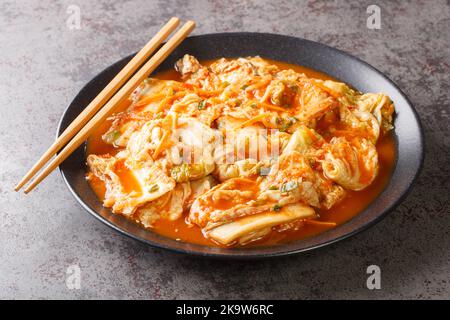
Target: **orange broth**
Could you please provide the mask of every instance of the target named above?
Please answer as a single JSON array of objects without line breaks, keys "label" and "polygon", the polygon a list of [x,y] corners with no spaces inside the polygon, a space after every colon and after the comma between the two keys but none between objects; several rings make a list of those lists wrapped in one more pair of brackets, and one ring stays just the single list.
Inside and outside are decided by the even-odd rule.
[{"label": "orange broth", "polygon": [[[320,217],[315,220],[340,224],[349,220],[365,209],[383,190],[387,184],[394,168],[396,156],[395,140],[391,132],[379,138],[376,146],[379,157],[379,173],[373,182],[366,189],[359,191],[346,190],[347,194],[345,198],[328,210],[322,209],[318,210]],[[204,237],[199,227],[188,225],[183,218],[173,221],[162,219],[158,220],[151,229],[158,234],[181,241],[203,245],[219,247],[226,247]],[[246,246],[269,246],[313,236],[329,230],[332,226],[305,223],[297,230],[291,230],[280,232],[275,231],[263,239],[253,242]],[[92,154],[106,154],[115,155],[119,150],[110,145],[103,142],[102,136],[110,126],[110,121],[105,121],[88,140],[86,151],[87,155]],[[305,67],[268,59],[264,59],[282,69],[292,69],[297,72],[303,73],[309,77],[325,80],[337,80],[325,74]],[[103,200],[105,192],[104,182],[94,176],[89,182],[99,199]],[[173,80],[180,81],[179,74],[174,70],[168,70],[157,73],[153,77],[163,80]],[[120,170],[119,177],[127,189],[133,189],[134,177],[127,175],[126,170]],[[126,101],[116,111],[124,110],[129,106],[130,102]],[[204,65],[210,65],[214,60],[201,62]]]}]

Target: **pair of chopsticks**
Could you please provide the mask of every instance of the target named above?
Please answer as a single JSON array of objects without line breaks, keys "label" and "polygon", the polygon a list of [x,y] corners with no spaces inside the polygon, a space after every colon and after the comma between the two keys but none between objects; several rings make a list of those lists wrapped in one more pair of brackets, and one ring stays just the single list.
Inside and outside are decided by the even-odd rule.
[{"label": "pair of chopsticks", "polygon": [[195,27],[195,22],[191,21],[186,22],[139,70],[139,68],[161,44],[176,28],[179,24],[180,20],[174,17],[169,20],[160,30],[109,83],[99,94],[67,128],[33,166],[14,188],[18,191],[35,176],[56,153],[60,151],[57,155],[24,190],[25,193],[29,193],[87,139],[100,124],[105,121],[115,108],[129,96],[141,82],[147,78],[168,56],[192,31]]}]

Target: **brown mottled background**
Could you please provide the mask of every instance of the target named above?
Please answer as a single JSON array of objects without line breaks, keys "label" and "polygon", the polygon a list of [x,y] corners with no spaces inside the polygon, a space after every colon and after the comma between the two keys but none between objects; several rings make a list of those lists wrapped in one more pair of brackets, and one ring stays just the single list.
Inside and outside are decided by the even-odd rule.
[{"label": "brown mottled background", "polygon": [[[185,1],[181,0],[141,1],[91,1],[87,0],[51,1],[4,1],[0,3],[0,275],[0,298],[163,298],[304,298],[450,298],[450,122],[450,8],[449,1],[248,1]],[[15,183],[53,140],[58,121],[64,109],[85,83],[110,64],[140,48],[169,17],[174,15],[199,22],[195,34],[229,31],[259,31],[299,36],[336,47],[363,59],[387,74],[405,91],[419,112],[425,131],[427,154],[423,171],[415,188],[406,200],[384,220],[369,230],[348,240],[311,253],[269,261],[245,262],[214,261],[179,255],[147,247],[117,233],[85,213],[68,192],[59,174],[55,172],[34,192],[28,196],[11,191]],[[380,265],[382,272],[382,290],[369,291],[366,287],[366,267],[371,264]],[[382,30],[366,29],[366,7],[374,2],[382,8]],[[79,264],[82,273],[81,290],[68,290],[65,284],[66,269],[70,264]],[[73,3],[81,8],[81,30],[68,30],[66,8]]]}]

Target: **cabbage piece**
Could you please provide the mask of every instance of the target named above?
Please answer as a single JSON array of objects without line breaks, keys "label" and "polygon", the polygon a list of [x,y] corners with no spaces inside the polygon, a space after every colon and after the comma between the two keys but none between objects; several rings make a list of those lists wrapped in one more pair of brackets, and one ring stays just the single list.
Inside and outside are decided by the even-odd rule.
[{"label": "cabbage piece", "polygon": [[114,205],[116,199],[120,199],[126,197],[126,193],[123,187],[119,177],[115,172],[115,166],[118,160],[116,157],[109,156],[105,155],[106,156],[89,155],[87,158],[87,163],[91,173],[103,181],[105,186],[106,190],[104,197],[104,204],[106,207],[110,207]]},{"label": "cabbage piece", "polygon": [[169,96],[173,86],[177,83],[176,81],[166,80],[161,80],[153,78],[148,78],[141,83],[138,88],[134,91],[130,97],[132,103],[126,111],[120,112],[108,118],[113,122],[108,129],[102,136],[102,140],[107,144],[111,144],[117,147],[126,147],[127,144],[132,134],[137,131],[148,121],[154,118],[161,102],[165,97],[164,93]]},{"label": "cabbage piece", "polygon": [[300,106],[296,117],[303,122],[308,123],[309,127],[315,120],[317,120],[324,115],[324,114],[338,106],[336,99],[316,86],[308,83],[303,86],[300,96],[299,100]]},{"label": "cabbage piece", "polygon": [[346,105],[353,105],[355,102],[356,97],[358,96],[358,92],[352,89],[346,84],[342,82],[338,82],[330,80],[320,81],[322,80],[316,80],[317,82],[321,82],[324,86],[330,89],[330,92],[334,95],[339,97],[338,100],[342,103]]},{"label": "cabbage piece", "polygon": [[353,95],[349,94],[344,98],[340,99],[341,103],[339,110],[340,120],[354,129],[358,130],[360,135],[363,135],[374,143],[376,143],[381,132],[386,132],[392,129],[392,117],[394,109],[392,102],[386,95],[382,94],[369,93],[361,95],[355,93],[352,90],[348,92],[353,92]]},{"label": "cabbage piece", "polygon": [[152,156],[153,152],[161,141],[164,133],[163,129],[161,127],[162,120],[152,120],[147,122],[142,126],[140,130],[132,134],[127,145],[127,149],[130,155],[127,161],[130,166],[138,165],[140,163],[149,162],[153,162]]},{"label": "cabbage piece", "polygon": [[253,80],[257,76],[263,77],[271,75],[278,71],[277,67],[268,63],[268,62],[257,56],[255,57],[241,58],[230,60],[223,58],[211,64],[210,69],[214,75],[219,78],[222,83],[245,85],[249,80]]},{"label": "cabbage piece", "polygon": [[316,176],[309,163],[308,159],[296,150],[288,154],[282,154],[272,166],[268,175],[262,182],[260,186],[262,200],[265,196],[274,197],[275,195],[271,193],[267,194],[267,191],[272,191],[279,190],[280,194],[279,202],[283,204],[301,201],[315,207],[320,207],[319,194],[315,187],[316,181]]},{"label": "cabbage piece", "polygon": [[139,208],[136,212],[133,217],[135,217],[144,227],[148,228],[153,226],[155,222],[160,219],[163,212],[163,208],[167,207],[171,199],[172,193],[170,192],[157,199]]},{"label": "cabbage piece", "polygon": [[322,167],[325,177],[334,181],[345,188],[353,190],[361,190],[371,184],[377,175],[378,171],[378,155],[375,147],[369,140],[362,138],[355,138],[350,141],[343,137],[335,138],[332,139],[327,147],[325,158],[322,163]]},{"label": "cabbage piece", "polygon": [[214,187],[210,190],[201,195],[195,199],[190,209],[189,218],[190,222],[196,224],[202,228],[209,228],[218,224],[229,222],[238,217],[257,213],[270,209],[270,204],[263,208],[256,206],[255,200],[257,196],[257,183],[251,180],[242,178],[235,178],[227,181]]},{"label": "cabbage piece", "polygon": [[157,199],[148,203],[140,208],[135,215],[142,224],[146,227],[152,227],[155,222],[161,218],[170,220],[172,221],[180,218],[187,205],[187,200],[190,196],[192,192],[191,187],[189,183],[183,183],[181,184],[177,184],[174,189]]},{"label": "cabbage piece", "polygon": [[169,220],[175,220],[181,217],[185,207],[186,202],[192,191],[190,183],[181,183],[177,184],[171,194],[171,198],[169,206],[166,210],[167,211],[161,215],[163,216],[168,216]]},{"label": "cabbage piece", "polygon": [[[241,244],[245,244],[253,240],[260,238],[270,232],[272,227],[301,219],[308,219],[316,216],[315,211],[310,207],[300,204],[292,204],[281,207],[278,212],[271,211],[244,217],[230,223],[224,224],[205,232],[206,236],[222,244],[230,244],[241,238],[242,240]],[[263,231],[262,233],[257,231]]]},{"label": "cabbage piece", "polygon": [[340,121],[350,126],[354,131],[358,130],[358,134],[367,138],[375,144],[379,138],[380,132],[380,125],[376,118],[370,112],[366,111],[361,111],[357,109],[351,109],[345,105],[341,105],[340,110]]},{"label": "cabbage piece", "polygon": [[175,68],[181,75],[183,79],[185,79],[189,76],[199,71],[202,67],[202,66],[196,58],[190,55],[186,54],[182,58],[175,63]]},{"label": "cabbage piece", "polygon": [[217,165],[215,170],[213,174],[219,181],[225,181],[233,178],[244,177],[248,177],[256,172],[253,170],[256,166],[258,162],[254,159],[246,159],[237,161],[233,164],[221,164]]},{"label": "cabbage piece", "polygon": [[316,147],[320,147],[325,141],[316,131],[305,126],[301,124],[297,129],[292,135],[289,140],[286,146],[283,150],[283,154],[288,154],[294,151],[298,152],[304,155],[306,154],[310,154]]},{"label": "cabbage piece", "polygon": [[[125,215],[130,215],[134,213],[137,208],[162,196],[175,188],[175,181],[166,175],[163,170],[154,165],[138,167],[127,168],[122,157],[126,157],[126,152],[122,152],[115,157],[104,157],[93,155],[89,155],[87,161],[89,167],[92,173],[105,182],[107,191],[104,200],[105,207],[112,207],[112,211],[116,213],[121,213]],[[128,190],[125,186],[126,182],[120,178],[119,172],[125,172],[127,179],[131,179],[134,183],[133,190]]]},{"label": "cabbage piece", "polygon": [[190,164],[184,163],[180,165],[175,166],[170,169],[170,175],[176,182],[180,183],[189,181],[196,180],[203,178],[210,174],[214,170],[215,166],[213,162],[203,162],[202,163]]},{"label": "cabbage piece", "polygon": [[315,187],[319,194],[320,202],[320,207],[325,209],[329,209],[339,202],[345,197],[346,193],[343,187],[339,185],[334,182],[324,178],[316,171],[316,179]]},{"label": "cabbage piece", "polygon": [[[208,175],[214,168],[213,153],[216,145],[220,144],[222,137],[219,131],[210,128],[194,118],[178,118],[175,127],[168,127],[166,119],[160,120],[151,120],[144,124],[140,130],[132,135],[127,146],[130,156],[127,162],[136,166],[143,163],[151,163],[156,160],[162,158],[168,165],[177,166],[185,163],[189,165],[200,166],[204,166],[204,173],[200,176],[195,176],[198,178]],[[160,152],[154,160],[155,151],[162,143],[163,139],[165,144],[164,152]],[[182,182],[187,180],[182,179],[177,182]]]},{"label": "cabbage piece", "polygon": [[357,107],[360,112],[368,112],[372,114],[376,119],[378,123],[381,127],[383,131],[387,131],[393,129],[392,122],[392,118],[394,110],[393,103],[387,95],[380,93],[368,93],[362,95],[357,98],[356,103]]}]

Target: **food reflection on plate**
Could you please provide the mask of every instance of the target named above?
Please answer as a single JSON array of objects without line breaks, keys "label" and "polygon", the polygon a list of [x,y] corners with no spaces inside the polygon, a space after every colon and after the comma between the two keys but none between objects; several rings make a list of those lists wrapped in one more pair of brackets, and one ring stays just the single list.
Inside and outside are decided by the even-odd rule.
[{"label": "food reflection on plate", "polygon": [[344,84],[313,70],[257,57],[213,60],[201,63],[193,56],[186,55],[175,64],[176,71],[163,72],[143,81],[120,111],[110,117],[88,141],[87,158],[89,182],[106,207],[157,233],[182,241],[221,247],[263,245],[272,245],[318,234],[346,221],[360,212],[380,193],[387,182],[394,164],[394,145],[391,133],[394,104],[384,93],[361,93]]}]

